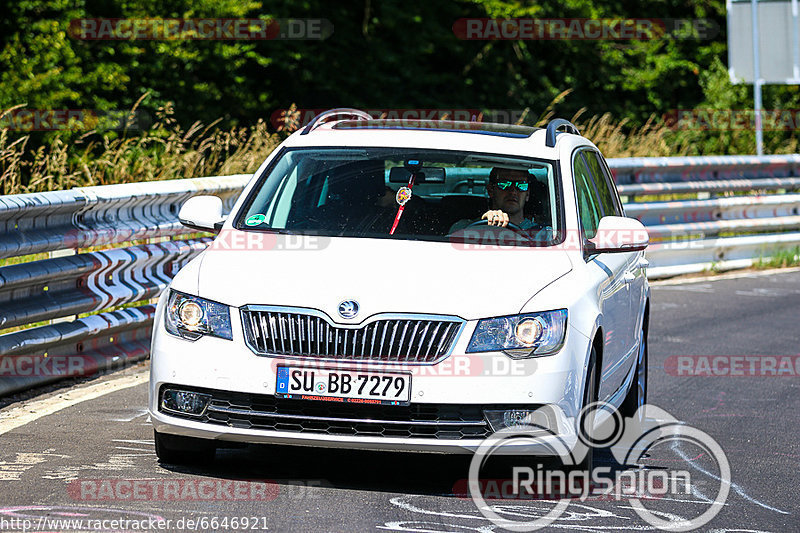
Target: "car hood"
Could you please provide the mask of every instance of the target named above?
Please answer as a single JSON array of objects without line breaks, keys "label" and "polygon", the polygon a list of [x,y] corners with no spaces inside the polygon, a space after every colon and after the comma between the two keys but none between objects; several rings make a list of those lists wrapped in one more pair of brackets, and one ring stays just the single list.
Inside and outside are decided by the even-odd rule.
[{"label": "car hood", "polygon": [[[474,246],[468,249],[449,243],[356,238],[305,238],[306,244],[299,244],[298,236],[270,235],[271,243],[258,249],[238,250],[213,245],[203,253],[197,279],[200,296],[236,307],[253,304],[315,308],[323,311],[340,323],[359,323],[371,315],[383,312],[445,314],[471,319],[517,313],[537,292],[571,270],[572,266],[567,253],[561,250],[517,247],[490,247]],[[340,302],[353,299],[359,303],[359,314],[351,321],[340,318],[337,311]]]}]

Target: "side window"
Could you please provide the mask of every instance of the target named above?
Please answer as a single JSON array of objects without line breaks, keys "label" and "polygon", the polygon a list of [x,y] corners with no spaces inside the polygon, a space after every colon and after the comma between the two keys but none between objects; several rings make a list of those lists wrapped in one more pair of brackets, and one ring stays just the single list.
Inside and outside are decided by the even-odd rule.
[{"label": "side window", "polygon": [[579,216],[586,238],[594,238],[602,213],[596,190],[592,182],[592,177],[580,151],[574,155],[573,164],[573,171],[577,196]]},{"label": "side window", "polygon": [[601,154],[597,153],[596,156],[600,163],[607,182],[610,186],[615,194],[614,195],[615,203],[619,216],[625,216],[624,209],[613,175],[606,160]]},{"label": "side window", "polygon": [[618,203],[615,197],[615,192],[610,189],[613,182],[610,183],[602,165],[598,158],[600,155],[593,151],[588,150],[583,152],[588,164],[596,186],[603,212],[603,216],[622,216],[622,212],[618,207]]}]

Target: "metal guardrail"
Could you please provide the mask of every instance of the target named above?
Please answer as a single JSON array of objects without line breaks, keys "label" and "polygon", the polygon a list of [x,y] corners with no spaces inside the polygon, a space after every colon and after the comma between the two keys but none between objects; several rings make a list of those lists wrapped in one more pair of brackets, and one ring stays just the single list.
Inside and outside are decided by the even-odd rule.
[{"label": "metal guardrail", "polygon": [[177,220],[178,211],[185,200],[197,194],[214,194],[220,196],[229,209],[251,175],[229,176],[77,188],[66,191],[0,196],[0,258],[40,253],[69,248],[73,249],[183,234],[188,231]]},{"label": "metal guardrail", "polygon": [[626,215],[639,219],[646,225],[653,241],[646,254],[651,265],[647,277],[660,278],[713,270],[717,271],[749,267],[755,260],[772,256],[777,250],[794,248],[800,244],[800,194],[793,194],[800,186],[800,154],[765,156],[731,156],[609,159],[609,166],[614,174],[620,194],[632,201],[643,195],[695,195],[693,199],[665,201],[627,202],[625,206]]},{"label": "metal guardrail", "polygon": [[0,336],[0,396],[46,384],[69,377],[89,376],[101,371],[119,368],[148,357],[150,349],[150,339],[155,305],[144,305],[139,307],[101,313],[73,321],[28,329]]},{"label": "metal guardrail", "polygon": [[[207,246],[209,238],[186,238],[191,231],[179,224],[176,216],[183,201],[196,194],[219,195],[228,210],[251,176],[229,176],[80,188],[74,190],[0,197],[0,258],[16,258],[0,269],[0,330],[26,325],[28,329],[0,334],[0,396],[74,375],[85,375],[147,357],[154,309],[150,300],[162,291],[177,270]],[[697,197],[678,201],[627,202],[625,212],[647,224],[653,241],[647,253],[651,265],[647,276],[654,278],[701,271],[749,266],[757,257],[770,255],[775,248],[800,245],[800,194],[790,193],[800,187],[800,155],[753,157],[659,158],[612,159],[608,161],[622,195],[634,200],[643,195],[688,194]],[[715,197],[750,190],[755,195]],[[96,313],[79,319],[75,314]],[[123,304],[134,307],[109,310]]]},{"label": "metal guardrail", "polygon": [[800,178],[790,177],[788,178],[749,179],[723,179],[708,181],[662,182],[630,184],[626,185],[618,185],[619,193],[623,196],[631,197],[634,201],[637,196],[650,195],[679,194],[710,192],[714,193],[740,191],[751,191],[758,190],[763,191],[784,189],[789,190],[800,190]]},{"label": "metal guardrail", "polygon": [[[70,190],[0,197],[0,258],[15,258],[16,263],[0,267],[0,330],[20,326],[31,326],[27,329],[0,335],[0,396],[74,375],[86,375],[117,365],[147,357],[154,308],[148,301],[161,293],[178,269],[208,246],[209,238],[189,239],[181,238],[193,232],[178,223],[177,214],[183,202],[195,194],[212,194],[222,197],[225,208],[229,210],[251,175],[228,176],[80,188]],[[124,304],[139,306],[113,311],[107,309]],[[80,319],[74,315],[100,312]],[[68,320],[53,324],[46,324],[53,319]]]},{"label": "metal guardrail", "polygon": [[672,182],[703,181],[716,181],[721,180],[800,177],[800,154],[785,155],[755,156],[717,156],[683,157],[633,158],[609,159],[608,162],[615,176],[615,180],[618,185]]}]

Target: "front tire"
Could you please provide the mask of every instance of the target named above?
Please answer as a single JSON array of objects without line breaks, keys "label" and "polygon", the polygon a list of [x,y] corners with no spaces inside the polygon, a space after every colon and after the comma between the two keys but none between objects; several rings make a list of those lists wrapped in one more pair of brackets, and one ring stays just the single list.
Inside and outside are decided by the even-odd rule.
[{"label": "front tire", "polygon": [[648,377],[648,340],[647,342],[648,329],[645,323],[642,329],[637,360],[636,373],[633,381],[620,408],[620,414],[626,418],[635,418],[637,422],[642,423],[644,412],[639,408],[646,404],[647,399]]},{"label": "front tire", "polygon": [[578,417],[578,433],[589,431],[588,438],[580,439],[587,448],[586,454],[582,461],[577,464],[576,468],[581,471],[591,474],[594,460],[594,448],[592,444],[593,439],[591,437],[594,430],[594,412],[587,412],[586,407],[593,404],[598,401],[598,393],[597,366],[598,354],[595,346],[593,345],[591,351],[590,358],[587,370],[587,376],[584,390],[582,414]]},{"label": "front tire", "polygon": [[154,430],[155,449],[159,462],[163,463],[184,465],[195,464],[203,464],[212,462],[214,458],[216,450],[215,444],[210,440],[160,433]]}]

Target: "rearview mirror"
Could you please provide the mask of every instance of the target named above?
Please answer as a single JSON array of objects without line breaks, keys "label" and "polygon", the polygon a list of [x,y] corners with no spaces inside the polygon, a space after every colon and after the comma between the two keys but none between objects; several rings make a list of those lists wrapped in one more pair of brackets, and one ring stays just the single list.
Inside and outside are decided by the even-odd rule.
[{"label": "rearview mirror", "polygon": [[649,245],[649,235],[646,228],[639,220],[627,217],[605,216],[600,221],[595,236],[588,240],[589,246],[587,251],[591,253],[618,253],[644,250]]},{"label": "rearview mirror", "polygon": [[204,231],[218,232],[225,220],[222,213],[223,207],[222,201],[219,197],[207,195],[200,195],[188,199],[182,206],[178,215],[179,220],[183,225],[193,229]]},{"label": "rearview mirror", "polygon": [[[416,178],[416,183],[445,183],[445,169],[441,167],[422,167]],[[389,178],[390,183],[400,183],[407,184],[410,177],[410,171],[403,167],[394,167],[390,169]]]}]

